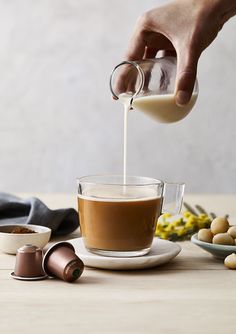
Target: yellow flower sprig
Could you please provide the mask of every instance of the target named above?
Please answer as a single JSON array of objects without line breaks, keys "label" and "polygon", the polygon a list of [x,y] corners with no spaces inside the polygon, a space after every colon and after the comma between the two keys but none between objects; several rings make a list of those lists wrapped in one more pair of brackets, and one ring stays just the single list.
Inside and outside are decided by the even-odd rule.
[{"label": "yellow flower sprig", "polygon": [[155,235],[163,239],[166,239],[174,241],[179,240],[183,240],[190,239],[192,234],[196,233],[200,229],[205,228],[209,228],[212,220],[212,216],[211,216],[206,213],[199,213],[199,214],[188,211],[184,211],[181,215],[173,216],[169,213],[165,213],[159,217],[156,228]]}]

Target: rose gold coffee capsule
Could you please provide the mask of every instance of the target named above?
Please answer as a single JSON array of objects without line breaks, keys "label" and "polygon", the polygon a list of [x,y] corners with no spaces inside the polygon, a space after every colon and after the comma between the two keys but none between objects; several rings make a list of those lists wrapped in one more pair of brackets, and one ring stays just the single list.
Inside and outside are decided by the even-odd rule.
[{"label": "rose gold coffee capsule", "polygon": [[17,250],[15,266],[14,271],[11,275],[13,278],[24,280],[37,280],[46,278],[47,276],[44,271],[42,265],[43,254],[42,253],[42,249],[39,248],[35,246],[28,244],[29,245],[25,245]]},{"label": "rose gold coffee capsule", "polygon": [[48,250],[44,256],[43,261],[43,268],[47,275],[52,277],[56,277],[60,278],[65,281],[70,282],[77,280],[81,275],[84,269],[84,265],[82,261],[75,253],[75,249],[70,243],[66,242],[60,242],[55,244]]}]

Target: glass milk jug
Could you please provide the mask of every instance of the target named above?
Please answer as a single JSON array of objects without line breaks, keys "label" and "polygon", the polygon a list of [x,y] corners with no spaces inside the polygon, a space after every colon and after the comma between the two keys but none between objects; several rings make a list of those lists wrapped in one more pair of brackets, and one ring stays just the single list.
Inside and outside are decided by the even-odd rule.
[{"label": "glass milk jug", "polygon": [[176,71],[177,65],[175,57],[165,57],[138,61],[124,61],[117,65],[113,70],[110,77],[110,89],[115,100],[119,99],[124,104],[129,105],[130,109],[139,110],[156,121],[162,123],[173,123],[181,120],[187,116],[193,107],[197,99],[198,93],[198,85],[196,80],[191,98],[188,104],[183,106],[177,106],[175,102],[175,89]]}]

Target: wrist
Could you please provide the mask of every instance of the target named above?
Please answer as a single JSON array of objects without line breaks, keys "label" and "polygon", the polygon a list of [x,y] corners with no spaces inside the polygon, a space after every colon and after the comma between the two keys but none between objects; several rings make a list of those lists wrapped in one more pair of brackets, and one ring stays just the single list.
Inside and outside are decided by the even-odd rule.
[{"label": "wrist", "polygon": [[[236,0],[192,0],[192,5],[201,13],[207,13],[216,18],[219,24],[220,30],[226,21],[227,22],[232,16],[236,15]],[[183,1],[187,2],[190,0],[180,0]]]},{"label": "wrist", "polygon": [[216,10],[220,11],[221,23],[223,27],[223,24],[236,14],[236,0],[213,0],[214,3],[215,1]]}]

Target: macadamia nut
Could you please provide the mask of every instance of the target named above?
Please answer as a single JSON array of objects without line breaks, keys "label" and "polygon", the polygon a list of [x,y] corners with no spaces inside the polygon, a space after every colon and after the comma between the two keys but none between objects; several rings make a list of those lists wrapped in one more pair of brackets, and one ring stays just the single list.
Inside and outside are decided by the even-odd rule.
[{"label": "macadamia nut", "polygon": [[230,245],[234,245],[234,239],[227,233],[220,233],[216,234],[213,238],[212,243],[213,241],[213,244]]},{"label": "macadamia nut", "polygon": [[202,228],[204,229],[200,229],[198,233],[198,240],[209,243],[212,243],[213,235],[210,229]]},{"label": "macadamia nut", "polygon": [[234,253],[229,255],[225,258],[224,262],[225,266],[230,269],[236,269],[236,254]]},{"label": "macadamia nut", "polygon": [[210,227],[211,229],[211,231],[214,235],[220,233],[224,233],[228,231],[229,227],[229,223],[227,219],[222,217],[216,217],[212,222]]},{"label": "macadamia nut", "polygon": [[236,237],[236,226],[232,226],[228,229],[227,233],[229,233],[232,237],[233,238],[235,239]]}]

